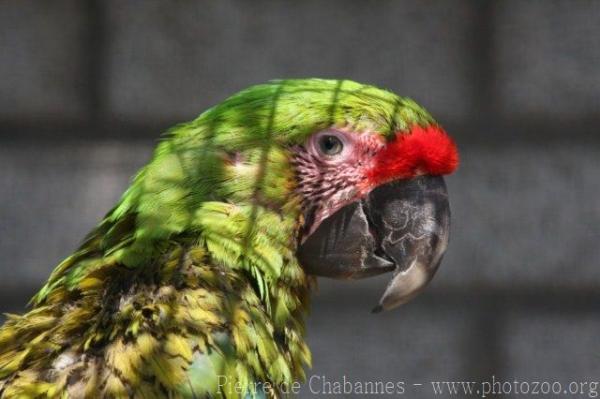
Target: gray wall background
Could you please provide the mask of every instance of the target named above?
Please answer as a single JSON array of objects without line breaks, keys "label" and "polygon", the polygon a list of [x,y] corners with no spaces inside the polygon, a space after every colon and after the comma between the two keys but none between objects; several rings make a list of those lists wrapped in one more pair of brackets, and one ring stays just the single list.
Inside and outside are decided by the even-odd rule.
[{"label": "gray wall background", "polygon": [[[461,169],[448,180],[454,216],[451,243],[444,264],[426,292],[407,306],[379,316],[368,313],[385,287],[385,278],[352,283],[321,281],[309,322],[309,336],[315,360],[311,373],[329,379],[404,381],[408,384],[440,380],[486,381],[492,378],[525,381],[600,381],[600,200],[600,1],[360,1],[210,1],[56,0],[52,2],[2,0],[0,10],[0,311],[19,312],[51,271],[120,196],[138,167],[145,163],[161,132],[175,122],[191,119],[207,107],[246,86],[273,78],[314,76],[353,79],[385,87],[425,105],[458,141],[462,156]],[[407,387],[408,398],[432,397],[429,387]],[[311,396],[305,387],[301,397]]]}]

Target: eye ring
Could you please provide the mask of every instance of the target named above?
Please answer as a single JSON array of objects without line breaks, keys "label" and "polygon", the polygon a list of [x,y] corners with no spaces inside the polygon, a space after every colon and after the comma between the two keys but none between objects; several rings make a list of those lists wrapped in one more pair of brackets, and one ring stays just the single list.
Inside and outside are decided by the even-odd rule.
[{"label": "eye ring", "polygon": [[344,144],[342,140],[336,136],[331,134],[323,134],[318,139],[318,148],[321,153],[328,156],[334,156],[340,154],[344,148]]}]

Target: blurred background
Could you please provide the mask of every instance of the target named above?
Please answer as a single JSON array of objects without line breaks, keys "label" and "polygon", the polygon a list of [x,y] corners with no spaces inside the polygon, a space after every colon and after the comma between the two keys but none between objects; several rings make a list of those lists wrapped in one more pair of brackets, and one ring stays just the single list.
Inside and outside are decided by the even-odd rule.
[{"label": "blurred background", "polygon": [[[460,170],[447,180],[454,217],[451,241],[444,263],[430,287],[413,302],[391,313],[370,314],[389,277],[350,283],[321,280],[309,321],[308,335],[314,354],[314,368],[309,372],[335,382],[344,376],[353,381],[404,381],[408,384],[450,380],[482,381],[496,379],[579,381],[600,380],[600,111],[600,1],[360,1],[199,1],[3,0],[0,5],[0,312],[19,312],[60,260],[67,256],[127,187],[130,176],[147,161],[161,132],[174,123],[194,118],[201,111],[248,85],[275,78],[314,76],[351,79],[384,87],[424,104],[457,140],[463,158]],[[432,397],[431,390],[408,387],[409,398]]]}]

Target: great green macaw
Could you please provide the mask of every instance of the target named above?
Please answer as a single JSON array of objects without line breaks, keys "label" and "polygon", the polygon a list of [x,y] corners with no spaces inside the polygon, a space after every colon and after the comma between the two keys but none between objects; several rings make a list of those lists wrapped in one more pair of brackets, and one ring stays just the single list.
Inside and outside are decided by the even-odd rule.
[{"label": "great green macaw", "polygon": [[304,368],[312,362],[304,337],[304,322],[315,277],[358,278],[392,271],[393,277],[375,310],[389,309],[411,299],[430,281],[447,246],[449,217],[448,200],[443,178],[458,166],[456,144],[423,108],[410,100],[378,88],[346,80],[299,79],[274,81],[245,89],[199,115],[195,120],[175,126],[160,141],[150,162],[140,170],[118,203],[87,236],[79,248],[57,266],[24,315],[10,315],[0,331],[0,398],[189,398],[222,397],[230,398],[279,397],[284,393],[282,387],[304,379]]}]

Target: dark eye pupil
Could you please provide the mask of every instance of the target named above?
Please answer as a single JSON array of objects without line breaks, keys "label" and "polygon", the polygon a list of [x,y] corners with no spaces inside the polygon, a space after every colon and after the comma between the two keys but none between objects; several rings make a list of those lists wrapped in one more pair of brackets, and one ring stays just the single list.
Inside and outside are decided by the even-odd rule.
[{"label": "dark eye pupil", "polygon": [[335,155],[341,152],[343,148],[343,144],[337,137],[328,135],[329,136],[323,136],[320,141],[320,146],[322,152],[328,155]]}]

